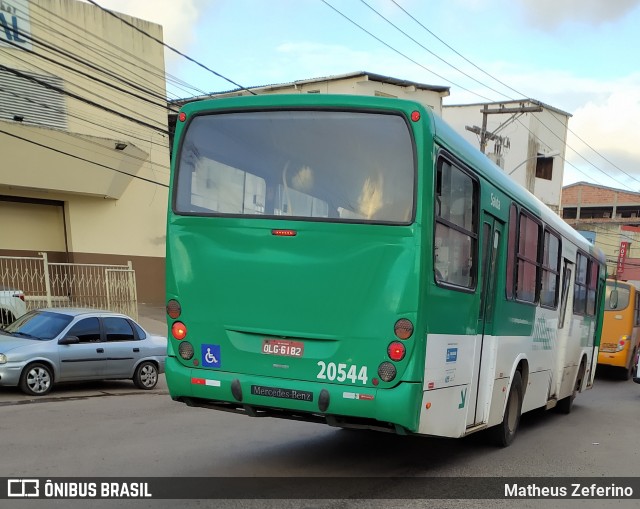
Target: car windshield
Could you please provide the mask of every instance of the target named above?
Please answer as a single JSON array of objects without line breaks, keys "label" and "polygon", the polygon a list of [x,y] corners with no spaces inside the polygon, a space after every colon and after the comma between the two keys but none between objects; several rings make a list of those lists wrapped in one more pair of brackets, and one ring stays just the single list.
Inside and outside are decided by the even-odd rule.
[{"label": "car windshield", "polygon": [[11,324],[5,327],[4,331],[16,336],[39,340],[49,340],[55,338],[72,321],[73,317],[69,315],[46,311],[31,311],[20,317]]}]

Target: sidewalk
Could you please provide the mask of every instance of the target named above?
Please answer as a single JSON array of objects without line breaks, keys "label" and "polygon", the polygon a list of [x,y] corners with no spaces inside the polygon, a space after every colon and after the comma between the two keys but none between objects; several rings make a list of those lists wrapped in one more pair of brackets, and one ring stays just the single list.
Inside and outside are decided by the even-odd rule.
[{"label": "sidewalk", "polygon": [[167,332],[166,311],[164,306],[139,303],[138,306],[138,321],[144,329],[153,334],[167,337]]}]

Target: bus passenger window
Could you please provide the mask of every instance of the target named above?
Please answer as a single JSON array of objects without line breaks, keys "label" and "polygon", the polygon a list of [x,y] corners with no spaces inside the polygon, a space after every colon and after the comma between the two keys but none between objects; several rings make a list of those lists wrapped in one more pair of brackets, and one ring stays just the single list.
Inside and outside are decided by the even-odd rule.
[{"label": "bus passenger window", "polygon": [[574,285],[574,307],[573,305],[574,314],[585,314],[587,306],[588,259],[585,255],[578,253],[576,266],[576,277]]},{"label": "bus passenger window", "polygon": [[540,225],[530,217],[521,213],[520,220],[517,262],[516,299],[527,302],[533,303],[537,301],[536,289],[538,268],[538,249],[540,234]]},{"label": "bus passenger window", "polygon": [[468,175],[444,159],[440,159],[438,163],[436,199],[436,221],[434,243],[434,271],[435,279],[439,282],[472,289],[475,285],[475,246],[477,241],[476,200],[476,182]]}]

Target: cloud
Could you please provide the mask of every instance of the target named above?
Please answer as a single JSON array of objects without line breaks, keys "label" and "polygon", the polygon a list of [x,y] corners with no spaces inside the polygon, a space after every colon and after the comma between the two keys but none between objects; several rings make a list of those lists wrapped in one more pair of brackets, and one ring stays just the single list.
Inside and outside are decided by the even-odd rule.
[{"label": "cloud", "polygon": [[555,27],[566,22],[576,22],[585,23],[595,26],[620,19],[640,5],[640,0],[534,0],[515,0],[523,7],[526,18],[539,27]]},{"label": "cloud", "polygon": [[[577,109],[569,124],[571,131],[568,135],[567,145],[577,151],[567,150],[567,160],[590,175],[594,176],[596,181],[606,179],[602,172],[595,169],[592,164],[585,162],[584,157],[609,175],[611,180],[607,185],[623,188],[622,183],[626,183],[627,188],[639,189],[640,183],[640,144],[637,137],[640,132],[640,73],[636,73],[620,81],[611,84],[610,92],[606,95],[599,94]],[[586,145],[585,141],[598,151],[599,155]],[[578,179],[584,180],[584,176],[577,175]]]}]

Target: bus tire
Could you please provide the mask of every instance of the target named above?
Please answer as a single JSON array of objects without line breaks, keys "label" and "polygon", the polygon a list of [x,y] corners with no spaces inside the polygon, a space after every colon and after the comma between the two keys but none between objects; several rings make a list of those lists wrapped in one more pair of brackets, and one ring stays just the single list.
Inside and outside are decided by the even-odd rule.
[{"label": "bus tire", "polygon": [[585,365],[584,360],[581,363],[571,395],[564,398],[557,403],[556,407],[557,411],[561,413],[566,415],[570,413],[572,409],[574,401],[577,395],[581,388],[585,372]]},{"label": "bus tire", "polygon": [[493,435],[492,440],[495,444],[501,447],[507,447],[513,442],[519,425],[521,414],[523,398],[523,392],[522,377],[520,372],[516,371],[512,380],[507,402],[502,423],[494,427],[491,431]]}]

